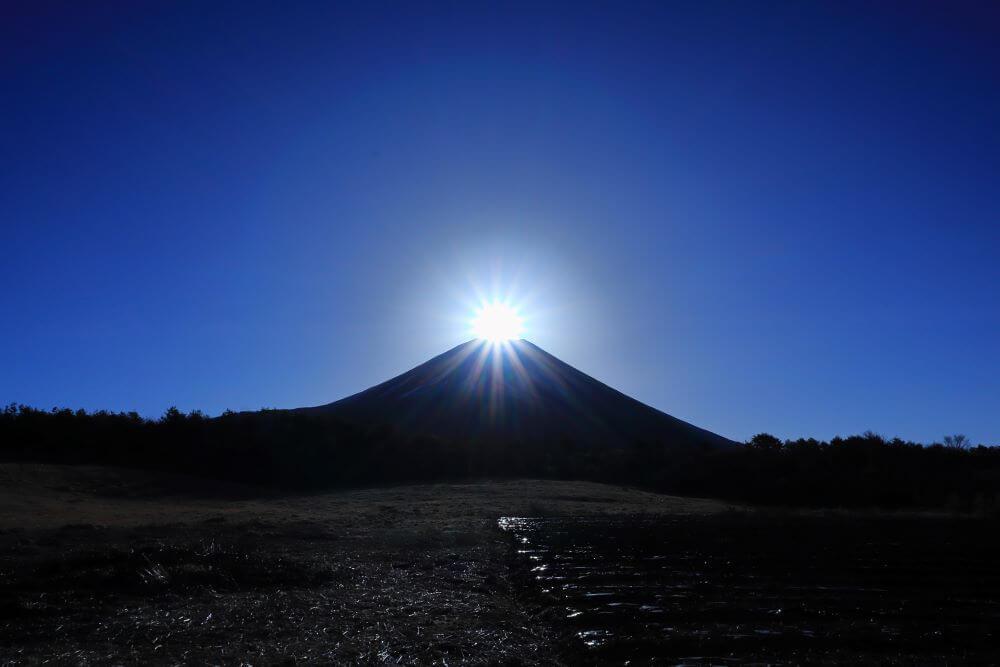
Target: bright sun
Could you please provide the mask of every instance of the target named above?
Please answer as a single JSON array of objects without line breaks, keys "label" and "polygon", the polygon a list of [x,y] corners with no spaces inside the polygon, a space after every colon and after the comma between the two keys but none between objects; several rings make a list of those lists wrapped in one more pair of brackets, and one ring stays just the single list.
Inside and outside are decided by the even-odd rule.
[{"label": "bright sun", "polygon": [[491,302],[483,305],[477,310],[472,321],[472,332],[478,338],[485,339],[492,342],[501,342],[521,337],[524,329],[523,319],[513,307],[501,302]]}]

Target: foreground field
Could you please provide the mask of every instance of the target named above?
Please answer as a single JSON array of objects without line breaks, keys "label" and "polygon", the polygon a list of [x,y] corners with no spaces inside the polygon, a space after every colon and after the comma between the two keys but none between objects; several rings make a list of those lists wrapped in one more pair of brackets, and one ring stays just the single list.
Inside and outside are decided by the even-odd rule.
[{"label": "foreground field", "polygon": [[725,510],[723,503],[663,496],[589,483],[528,481],[414,486],[304,496],[263,498],[242,487],[222,487],[191,479],[104,468],[4,464],[0,469],[0,662],[33,664],[53,659],[65,663],[149,662],[167,663],[316,661],[385,662],[505,662],[546,664],[563,660],[566,648],[558,627],[532,616],[541,608],[524,603],[508,539],[496,526],[502,515],[706,514]]},{"label": "foreground field", "polygon": [[0,465],[0,664],[407,663],[567,664],[640,662],[895,663],[994,661],[997,651],[1000,540],[994,521],[943,516],[756,511],[710,500],[681,498],[583,482],[519,481],[408,486],[300,496],[265,496],[252,489],[114,468]]}]

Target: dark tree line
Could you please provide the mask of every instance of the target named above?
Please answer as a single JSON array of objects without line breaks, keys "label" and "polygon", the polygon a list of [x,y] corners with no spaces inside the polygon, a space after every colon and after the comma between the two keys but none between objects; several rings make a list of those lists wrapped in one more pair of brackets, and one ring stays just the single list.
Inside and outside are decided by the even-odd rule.
[{"label": "dark tree line", "polygon": [[692,487],[711,487],[714,496],[765,504],[789,504],[815,506],[878,507],[894,508],[909,507],[941,508],[992,513],[1000,511],[1000,447],[971,446],[966,439],[927,445],[868,433],[823,441],[804,438],[782,441],[768,434],[759,434],[735,451],[717,457],[704,469],[714,477],[711,481],[689,477]]},{"label": "dark tree line", "polygon": [[457,442],[400,433],[390,426],[350,424],[320,415],[277,410],[248,413],[226,413],[216,418],[170,409],[158,420],[145,419],[137,414],[62,410],[45,411],[11,404],[0,413],[0,459],[10,461],[117,465],[191,474],[211,478],[300,490],[393,483],[484,478],[534,477],[615,482],[668,492],[766,504],[861,507],[921,507],[993,512],[1000,508],[1000,448],[972,447],[964,436],[949,436],[944,442],[927,445],[882,437],[871,433],[826,441],[810,439],[782,441],[763,433],[741,446],[728,451],[669,447],[670,443],[638,442],[630,447],[591,447],[572,442]]}]

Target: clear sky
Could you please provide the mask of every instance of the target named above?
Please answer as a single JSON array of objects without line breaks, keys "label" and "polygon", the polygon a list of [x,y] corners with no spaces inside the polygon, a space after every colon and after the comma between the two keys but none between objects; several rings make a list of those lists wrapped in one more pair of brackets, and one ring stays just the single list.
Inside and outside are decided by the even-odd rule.
[{"label": "clear sky", "polygon": [[977,442],[1000,443],[1000,10],[996,3],[778,2],[598,3],[261,3],[241,2],[6,3],[0,13],[0,285],[0,401],[159,413],[170,405],[209,412],[322,404],[380,382],[466,340],[475,295],[493,293],[521,304],[529,339],[572,365],[657,408],[737,440],[761,431],[823,438],[868,430],[926,441],[962,431]]}]

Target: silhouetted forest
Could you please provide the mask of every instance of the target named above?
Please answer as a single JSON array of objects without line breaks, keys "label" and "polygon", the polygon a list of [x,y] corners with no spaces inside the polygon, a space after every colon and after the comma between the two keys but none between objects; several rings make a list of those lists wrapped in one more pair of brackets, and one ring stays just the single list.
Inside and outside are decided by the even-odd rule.
[{"label": "silhouetted forest", "polygon": [[567,442],[453,442],[426,436],[408,436],[388,426],[362,426],[315,414],[278,410],[226,414],[212,419],[197,411],[187,414],[171,408],[158,420],[145,419],[135,413],[86,412],[61,409],[46,411],[11,404],[0,413],[0,458],[7,461],[118,465],[184,473],[232,481],[301,490],[407,482],[522,477],[587,480],[628,484],[665,492],[767,504],[815,506],[943,508],[991,513],[1000,509],[1000,448],[971,445],[963,436],[949,436],[940,443],[924,445],[869,433],[826,441],[808,439],[785,441],[761,433],[742,446],[726,450],[669,448],[666,443],[636,442],[632,447],[593,447]]}]

